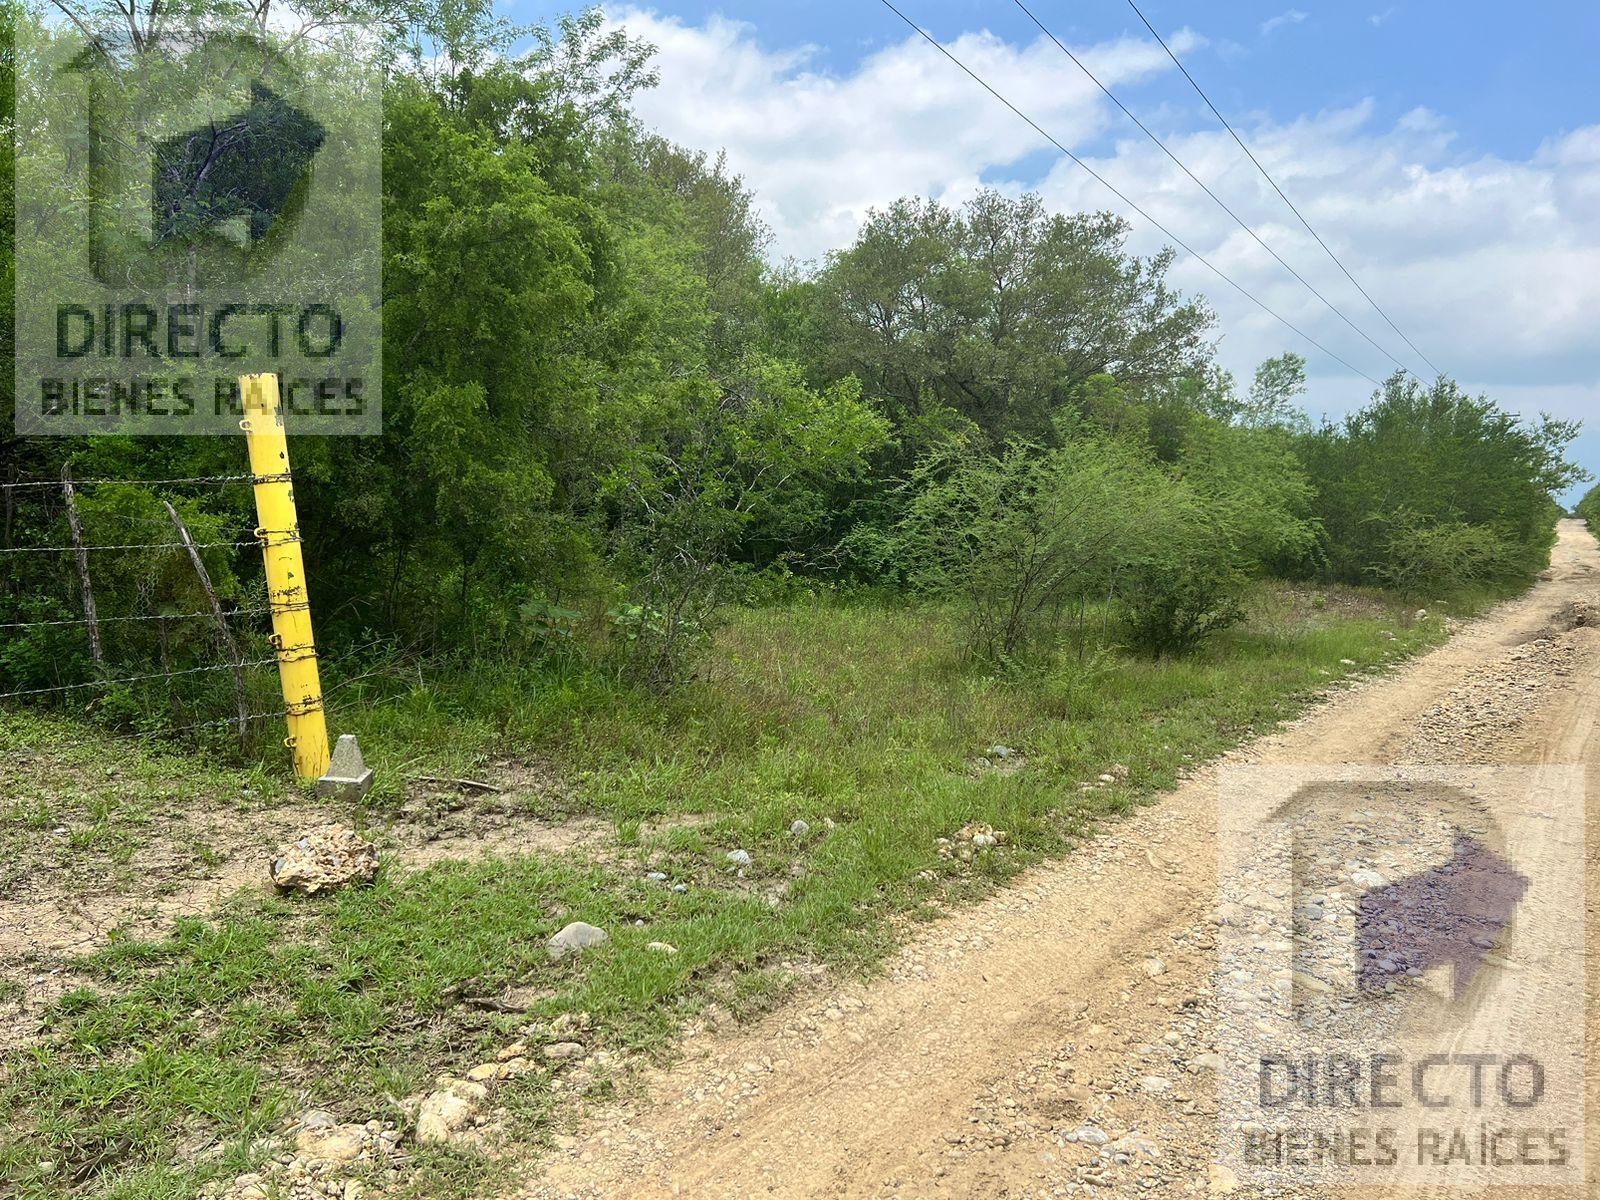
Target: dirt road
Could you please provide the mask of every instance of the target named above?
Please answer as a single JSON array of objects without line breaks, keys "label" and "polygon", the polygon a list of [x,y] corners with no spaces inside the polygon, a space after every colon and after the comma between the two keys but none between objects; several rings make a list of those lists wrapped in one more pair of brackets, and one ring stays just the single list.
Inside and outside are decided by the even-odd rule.
[{"label": "dirt road", "polygon": [[[1067,861],[1032,872],[1007,891],[922,931],[871,984],[817,996],[731,1038],[709,1039],[679,1067],[651,1081],[647,1100],[602,1112],[518,1194],[531,1197],[1037,1197],[1079,1195],[1192,1196],[1233,1192],[1238,1181],[1216,1165],[1217,768],[1213,767]],[[1591,822],[1600,793],[1600,548],[1578,522],[1564,522],[1550,573],[1532,592],[1463,629],[1450,643],[1389,676],[1345,692],[1282,733],[1244,747],[1223,764],[1584,764]],[[1600,895],[1593,850],[1585,858],[1591,916]],[[1597,1038],[1595,1005],[1586,1009],[1589,1044]],[[1600,1112],[1600,1093],[1588,1086],[1591,1111]]]}]

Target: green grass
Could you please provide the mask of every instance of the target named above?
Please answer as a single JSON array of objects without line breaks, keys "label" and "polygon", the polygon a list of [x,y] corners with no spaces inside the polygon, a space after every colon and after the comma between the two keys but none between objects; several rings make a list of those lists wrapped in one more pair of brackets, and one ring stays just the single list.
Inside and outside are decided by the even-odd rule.
[{"label": "green grass", "polygon": [[[371,760],[392,780],[406,769],[468,770],[490,751],[549,757],[573,784],[559,807],[607,814],[619,823],[618,845],[600,863],[573,856],[527,856],[383,874],[375,887],[316,901],[239,901],[210,920],[185,921],[164,942],[115,941],[83,964],[94,984],[58,1004],[47,1041],[14,1060],[0,1089],[0,1115],[17,1135],[0,1150],[0,1184],[25,1197],[59,1196],[64,1168],[42,1173],[36,1163],[97,1164],[83,1194],[142,1200],[190,1196],[203,1180],[243,1170],[251,1143],[286,1113],[315,1102],[365,1120],[446,1068],[469,1068],[529,1020],[587,1012],[592,1045],[654,1054],[710,1000],[737,1013],[760,1010],[785,991],[785,960],[825,961],[841,971],[866,969],[890,943],[890,915],[923,912],[987,891],[1030,862],[1066,852],[1110,817],[1172,785],[1183,770],[1290,715],[1339,676],[1385,664],[1439,640],[1443,628],[1368,594],[1261,589],[1249,621],[1189,659],[1158,661],[1072,650],[1038,669],[991,674],[961,663],[948,619],[922,610],[811,601],[738,612],[710,650],[698,679],[663,701],[594,674],[488,669],[415,684],[346,712]],[[423,1155],[417,1195],[467,1194],[489,1168],[456,1155]],[[939,856],[936,840],[975,820],[1008,831],[1008,846],[967,865]],[[575,961],[549,962],[543,940],[573,918],[606,927],[613,941]],[[509,1102],[534,1138],[551,1112],[550,1077],[536,1074],[516,1083]],[[478,1011],[460,1000],[513,985],[536,989],[536,1007],[525,1017]],[[32,794],[3,811],[5,827],[31,829],[49,820],[50,797]],[[200,1131],[221,1145],[221,1156],[199,1165],[171,1162],[178,1139]],[[1014,747],[1026,761],[1015,773],[974,769],[973,760],[995,742]],[[1121,764],[1127,777],[1087,792],[1079,785]],[[724,855],[746,848],[754,866],[738,879]],[[652,940],[676,945],[674,957],[646,949]],[[646,881],[647,869],[667,872],[669,884]]]}]

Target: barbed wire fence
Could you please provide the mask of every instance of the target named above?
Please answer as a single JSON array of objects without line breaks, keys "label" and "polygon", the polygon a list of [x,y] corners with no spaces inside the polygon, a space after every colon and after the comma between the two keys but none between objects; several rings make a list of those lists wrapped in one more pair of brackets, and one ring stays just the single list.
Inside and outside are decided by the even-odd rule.
[{"label": "barbed wire fence", "polygon": [[284,602],[267,594],[260,553],[266,545],[299,540],[298,531],[257,529],[249,489],[287,477],[241,474],[146,479],[74,478],[65,471],[59,480],[27,479],[0,482],[0,714],[24,707],[88,719],[106,732],[70,743],[51,737],[44,749],[62,749],[110,738],[235,741],[243,754],[259,749],[285,718],[270,617]]}]

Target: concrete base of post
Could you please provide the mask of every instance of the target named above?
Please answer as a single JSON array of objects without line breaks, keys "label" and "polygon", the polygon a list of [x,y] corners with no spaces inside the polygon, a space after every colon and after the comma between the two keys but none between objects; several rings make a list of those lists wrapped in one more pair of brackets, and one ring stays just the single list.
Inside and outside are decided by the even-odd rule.
[{"label": "concrete base of post", "polygon": [[374,776],[374,770],[366,766],[355,734],[344,734],[339,737],[332,753],[329,769],[316,783],[316,796],[323,798],[333,798],[352,801],[362,799],[370,790]]}]

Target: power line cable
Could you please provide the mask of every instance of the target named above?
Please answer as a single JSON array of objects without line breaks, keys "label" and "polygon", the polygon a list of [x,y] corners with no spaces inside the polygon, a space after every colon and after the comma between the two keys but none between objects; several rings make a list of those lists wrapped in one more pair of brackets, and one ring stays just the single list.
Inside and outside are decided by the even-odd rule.
[{"label": "power line cable", "polygon": [[1135,114],[1097,77],[1081,59],[1062,42],[1022,0],[1012,0],[1016,5],[1051,42],[1114,104],[1192,181],[1265,251],[1342,321],[1401,370],[1408,371],[1402,360],[1373,338],[1289,263],[1225,202],[1206,182],[1201,179]]},{"label": "power line cable", "polygon": [[1326,346],[1283,316],[1189,245],[1058,140],[907,16],[889,0],[879,0],[886,8],[1069,159],[1085,171],[1121,201],[1232,288],[1309,344],[1356,375],[1379,387],[1381,383]]},{"label": "power line cable", "polygon": [[1156,30],[1134,0],[1128,0],[1129,5],[1210,110],[1295,216],[1372,307],[1398,336],[1438,375],[1444,374],[1398,326],[1360,283],[1285,193]]}]

